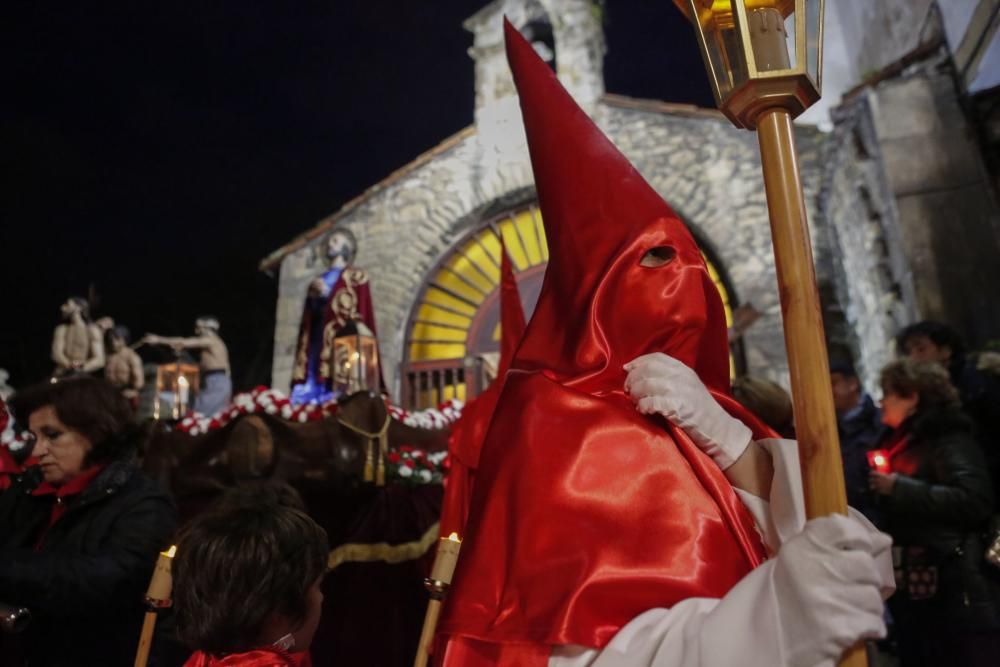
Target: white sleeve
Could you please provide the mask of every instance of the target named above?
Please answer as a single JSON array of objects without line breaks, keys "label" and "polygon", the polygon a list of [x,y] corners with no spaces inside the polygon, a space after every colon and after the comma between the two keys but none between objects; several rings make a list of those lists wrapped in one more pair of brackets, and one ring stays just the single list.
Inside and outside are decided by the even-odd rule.
[{"label": "white sleeve", "polygon": [[802,530],[806,523],[805,506],[797,444],[795,440],[774,439],[756,441],[771,455],[774,472],[768,501],[735,487],[734,490],[744,505],[752,514],[762,538],[772,556],[784,542]]},{"label": "white sleeve", "polygon": [[774,667],[786,664],[778,639],[779,630],[773,610],[773,596],[770,590],[772,561],[768,561],[743,578],[722,600],[699,598],[686,599],[669,609],[653,609],[642,614],[625,626],[602,651],[569,646],[555,648],[549,660],[549,667],[728,667],[735,664],[744,667]]}]

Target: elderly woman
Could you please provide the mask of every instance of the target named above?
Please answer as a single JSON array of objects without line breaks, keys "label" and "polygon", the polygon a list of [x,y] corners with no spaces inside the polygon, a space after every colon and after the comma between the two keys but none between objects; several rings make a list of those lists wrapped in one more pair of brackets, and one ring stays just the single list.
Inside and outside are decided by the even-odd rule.
[{"label": "elderly woman", "polygon": [[85,377],[38,386],[19,393],[10,403],[16,420],[28,429],[39,465],[20,475],[0,499],[0,601],[30,608],[33,618],[23,639],[28,665],[132,665],[143,615],[143,598],[158,552],[168,546],[175,527],[175,512],[169,499],[132,463],[135,441],[128,436],[131,412],[128,402],[106,381]]},{"label": "elderly woman", "polygon": [[897,622],[902,665],[995,665],[999,651],[1000,616],[993,582],[984,572],[984,546],[979,536],[992,508],[992,490],[983,455],[973,436],[971,421],[960,411],[958,394],[944,368],[933,362],[901,359],[888,364],[881,372],[883,422],[893,429],[880,446],[887,451],[890,473],[870,472],[870,486],[879,496],[885,529],[902,552],[899,593],[889,602]]},{"label": "elderly woman", "polygon": [[324,530],[302,511],[300,498],[291,489],[279,487],[256,488],[256,499],[246,493],[231,495],[215,510],[194,520],[182,533],[173,565],[175,606],[179,636],[195,652],[184,665],[191,667],[255,666],[260,667],[303,667],[310,664],[308,650],[319,623],[323,597],[320,587],[327,565],[327,538]]}]

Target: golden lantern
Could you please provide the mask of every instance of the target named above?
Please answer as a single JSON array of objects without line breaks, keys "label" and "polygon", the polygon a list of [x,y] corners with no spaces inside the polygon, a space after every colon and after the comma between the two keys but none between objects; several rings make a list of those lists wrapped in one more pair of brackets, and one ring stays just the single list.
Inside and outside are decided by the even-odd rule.
[{"label": "golden lantern", "polygon": [[378,391],[380,387],[379,358],[377,341],[372,331],[361,322],[350,321],[341,328],[333,342],[333,378],[332,387],[338,396],[347,396],[360,391]]},{"label": "golden lantern", "polygon": [[718,106],[738,127],[754,129],[762,112],[775,108],[785,109],[795,118],[820,98],[822,63],[824,0],[673,0],[693,23]]}]

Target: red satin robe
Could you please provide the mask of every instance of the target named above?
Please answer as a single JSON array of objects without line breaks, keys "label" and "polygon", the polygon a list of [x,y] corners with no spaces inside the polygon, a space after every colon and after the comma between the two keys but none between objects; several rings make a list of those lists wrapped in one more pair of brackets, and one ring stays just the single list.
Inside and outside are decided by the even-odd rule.
[{"label": "red satin robe", "polygon": [[308,652],[291,653],[275,648],[263,648],[241,653],[217,657],[200,651],[196,652],[185,662],[184,667],[311,667],[312,663]]}]

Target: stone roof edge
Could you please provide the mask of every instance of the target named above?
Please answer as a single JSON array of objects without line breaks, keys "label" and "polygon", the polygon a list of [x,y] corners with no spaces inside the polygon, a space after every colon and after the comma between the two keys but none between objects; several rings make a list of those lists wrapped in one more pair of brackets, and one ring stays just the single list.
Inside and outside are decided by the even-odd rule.
[{"label": "stone roof edge", "polygon": [[401,167],[392,172],[386,177],[350,200],[334,213],[322,219],[310,229],[296,236],[293,240],[277,249],[260,261],[258,270],[268,272],[277,267],[285,256],[299,249],[330,230],[337,222],[373,196],[400,180],[411,172],[462,142],[476,133],[475,125],[470,125],[454,134]]},{"label": "stone roof edge", "polygon": [[723,114],[716,109],[705,108],[690,104],[674,103],[640,98],[636,98],[610,93],[606,93],[601,96],[600,101],[610,106],[662,114],[707,118],[719,120],[727,120]]}]

